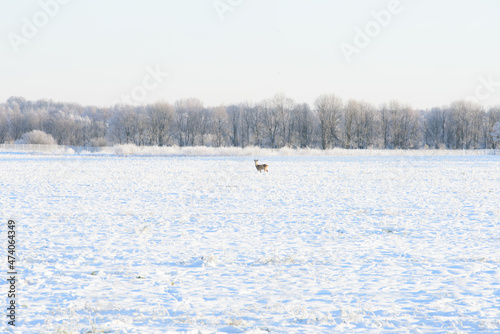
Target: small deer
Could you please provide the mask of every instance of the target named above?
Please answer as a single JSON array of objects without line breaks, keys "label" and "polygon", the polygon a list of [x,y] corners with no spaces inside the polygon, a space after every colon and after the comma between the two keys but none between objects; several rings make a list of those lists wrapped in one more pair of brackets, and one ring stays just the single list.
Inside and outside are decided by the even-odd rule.
[{"label": "small deer", "polygon": [[257,164],[258,160],[255,160],[254,159],[256,168],[260,173],[263,169],[266,172],[268,172],[267,167],[268,169],[268,165],[266,164],[260,164],[259,166],[258,162]]}]

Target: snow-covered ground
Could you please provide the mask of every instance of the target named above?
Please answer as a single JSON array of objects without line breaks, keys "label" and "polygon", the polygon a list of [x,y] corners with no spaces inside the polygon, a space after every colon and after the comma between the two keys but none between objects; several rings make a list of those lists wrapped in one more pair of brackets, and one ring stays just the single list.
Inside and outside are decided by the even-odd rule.
[{"label": "snow-covered ground", "polygon": [[[6,218],[17,218],[19,225],[19,314],[23,333],[161,333],[170,331],[247,333],[412,332],[438,333],[477,332],[500,332],[500,156],[263,156],[260,162],[269,164],[269,173],[257,173],[252,156],[151,157],[72,155],[34,155],[1,153],[0,158],[0,210],[4,239]],[[0,325],[0,332],[8,329],[5,320]]]}]

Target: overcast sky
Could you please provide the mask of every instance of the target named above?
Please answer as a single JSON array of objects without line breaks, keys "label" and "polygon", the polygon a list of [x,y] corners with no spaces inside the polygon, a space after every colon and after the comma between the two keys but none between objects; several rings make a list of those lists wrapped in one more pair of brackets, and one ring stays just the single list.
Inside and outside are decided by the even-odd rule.
[{"label": "overcast sky", "polygon": [[173,102],[179,98],[198,97],[208,106],[246,101],[257,102],[281,92],[299,102],[312,103],[317,96],[324,93],[333,93],[346,100],[352,98],[368,101],[376,105],[396,99],[418,108],[447,105],[454,100],[475,97],[484,107],[500,104],[500,0],[382,0],[363,1],[341,0],[113,0],[48,0],[36,1],[20,0],[0,2],[0,102],[11,96],[22,96],[28,99],[44,98],[87,105],[108,106],[116,102],[130,99],[135,103],[150,103],[161,99]]}]

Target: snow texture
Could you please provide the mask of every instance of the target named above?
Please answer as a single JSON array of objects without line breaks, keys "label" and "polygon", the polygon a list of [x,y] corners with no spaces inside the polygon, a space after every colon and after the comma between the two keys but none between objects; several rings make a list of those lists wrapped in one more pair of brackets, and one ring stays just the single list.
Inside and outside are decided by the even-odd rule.
[{"label": "snow texture", "polygon": [[[180,331],[190,333],[241,333],[421,332],[444,333],[477,332],[492,333],[500,331],[500,158],[496,156],[251,156],[197,156],[151,157],[73,155],[35,155],[2,153],[0,157],[0,212],[3,225],[11,217],[19,221],[19,333],[159,333]],[[258,173],[253,158],[269,165],[269,173]],[[0,331],[10,330],[3,321]]]}]

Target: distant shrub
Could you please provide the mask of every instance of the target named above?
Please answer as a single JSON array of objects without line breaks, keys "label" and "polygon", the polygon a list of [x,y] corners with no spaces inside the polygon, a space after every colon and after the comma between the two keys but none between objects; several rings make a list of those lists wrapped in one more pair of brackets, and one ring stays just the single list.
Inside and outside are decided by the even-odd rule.
[{"label": "distant shrub", "polygon": [[53,137],[51,135],[39,130],[34,130],[30,132],[28,132],[23,134],[20,140],[16,141],[17,144],[32,144],[53,145],[57,145],[57,143]]},{"label": "distant shrub", "polygon": [[104,147],[108,145],[107,140],[103,137],[95,137],[97,138],[92,138],[89,143],[89,146],[94,147]]}]

